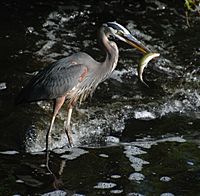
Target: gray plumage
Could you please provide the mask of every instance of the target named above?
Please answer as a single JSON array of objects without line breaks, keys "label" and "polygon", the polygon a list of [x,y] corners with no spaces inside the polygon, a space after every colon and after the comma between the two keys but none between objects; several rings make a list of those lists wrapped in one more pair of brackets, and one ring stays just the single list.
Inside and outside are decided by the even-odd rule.
[{"label": "gray plumage", "polygon": [[[78,85],[80,76],[83,72],[84,68],[85,68],[89,69],[90,65],[95,63],[92,62],[94,61],[90,56],[85,53],[76,53],[69,57],[68,57],[61,59],[40,71],[39,71],[22,90],[18,96],[16,100],[16,103],[23,103],[36,101],[43,100],[55,99],[59,97],[64,96],[67,92],[71,90]],[[87,59],[87,66],[84,61]]]}]

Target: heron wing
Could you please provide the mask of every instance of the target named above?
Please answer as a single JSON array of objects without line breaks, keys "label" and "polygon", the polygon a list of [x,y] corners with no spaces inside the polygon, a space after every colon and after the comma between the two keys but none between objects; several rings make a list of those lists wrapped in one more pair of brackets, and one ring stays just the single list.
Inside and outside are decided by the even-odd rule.
[{"label": "heron wing", "polygon": [[67,59],[62,59],[49,66],[42,70],[35,76],[32,78],[25,88],[24,87],[16,100],[16,103],[30,102],[35,101],[51,99],[53,99],[66,95],[66,93],[78,85],[81,81],[87,74],[86,69],[87,71],[87,66],[80,64],[78,64],[72,61],[70,61],[66,58]]}]

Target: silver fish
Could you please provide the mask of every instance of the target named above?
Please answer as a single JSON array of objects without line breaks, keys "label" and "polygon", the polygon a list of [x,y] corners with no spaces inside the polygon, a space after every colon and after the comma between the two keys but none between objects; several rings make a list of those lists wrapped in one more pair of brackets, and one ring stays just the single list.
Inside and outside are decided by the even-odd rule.
[{"label": "silver fish", "polygon": [[144,69],[151,60],[152,59],[161,55],[158,53],[147,53],[147,54],[143,56],[138,65],[137,69],[139,80],[148,87],[150,87],[144,82],[142,74],[143,74]]}]

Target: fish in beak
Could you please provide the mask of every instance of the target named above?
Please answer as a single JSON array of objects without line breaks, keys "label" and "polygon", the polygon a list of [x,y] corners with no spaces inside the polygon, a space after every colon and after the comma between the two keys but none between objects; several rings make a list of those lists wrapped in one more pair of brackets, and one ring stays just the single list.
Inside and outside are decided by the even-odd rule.
[{"label": "fish in beak", "polygon": [[147,53],[147,54],[143,56],[138,65],[137,70],[139,79],[142,83],[148,87],[149,87],[148,84],[145,83],[143,79],[143,74],[142,76],[145,67],[146,67],[149,62],[150,61],[154,58],[160,56],[160,54],[158,53]]}]

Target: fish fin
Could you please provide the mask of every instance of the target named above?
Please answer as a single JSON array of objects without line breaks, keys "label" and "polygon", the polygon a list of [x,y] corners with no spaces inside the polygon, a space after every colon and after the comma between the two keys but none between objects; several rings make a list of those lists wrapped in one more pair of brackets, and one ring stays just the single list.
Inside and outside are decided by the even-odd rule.
[{"label": "fish fin", "polygon": [[139,80],[147,87],[150,88],[148,84],[142,79],[143,80]]}]

